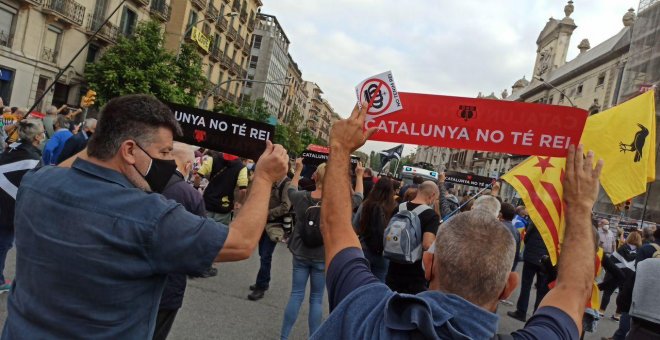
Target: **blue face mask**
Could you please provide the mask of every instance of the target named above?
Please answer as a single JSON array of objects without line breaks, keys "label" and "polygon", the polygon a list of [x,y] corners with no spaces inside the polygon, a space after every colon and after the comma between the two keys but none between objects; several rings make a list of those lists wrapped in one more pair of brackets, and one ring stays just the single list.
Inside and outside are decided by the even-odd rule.
[{"label": "blue face mask", "polygon": [[140,145],[136,143],[137,146],[152,160],[146,174],[143,175],[140,171],[136,169],[149,185],[152,192],[162,193],[173,174],[175,173],[177,166],[175,160],[165,160],[151,157]]}]

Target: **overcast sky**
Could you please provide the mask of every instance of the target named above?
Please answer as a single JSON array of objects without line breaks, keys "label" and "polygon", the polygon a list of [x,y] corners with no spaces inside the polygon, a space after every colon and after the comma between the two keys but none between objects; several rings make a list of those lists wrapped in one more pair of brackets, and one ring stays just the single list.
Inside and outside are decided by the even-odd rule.
[{"label": "overcast sky", "polygon": [[[530,80],[536,51],[536,39],[550,17],[561,19],[566,1],[548,0],[520,0],[498,1],[468,0],[440,1],[414,0],[263,0],[262,13],[276,15],[291,43],[289,51],[301,70],[304,79],[316,82],[324,92],[324,96],[342,117],[348,116],[355,103],[354,86],[365,78],[391,69],[399,91],[474,97],[480,92],[487,94],[494,92],[498,97],[505,88],[511,93],[511,85],[524,75]],[[571,16],[578,27],[572,35],[568,56],[569,61],[579,53],[577,46],[583,38],[589,38],[592,48],[623,29],[622,17],[630,7],[637,9],[639,0],[574,0],[575,11]],[[381,150],[396,144],[368,142],[362,151]],[[415,146],[406,146],[405,155],[415,150]]]}]

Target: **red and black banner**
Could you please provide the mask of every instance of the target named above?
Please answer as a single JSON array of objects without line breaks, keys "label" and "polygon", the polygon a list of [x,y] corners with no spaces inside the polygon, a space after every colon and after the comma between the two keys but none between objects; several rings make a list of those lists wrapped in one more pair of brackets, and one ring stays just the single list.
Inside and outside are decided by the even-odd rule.
[{"label": "red and black banner", "polygon": [[446,177],[445,180],[446,183],[451,183],[463,185],[472,186],[480,188],[485,188],[491,184],[496,180],[493,178],[487,177],[465,173],[463,173],[452,171],[446,171],[445,174]]},{"label": "red and black banner", "polygon": [[399,92],[404,107],[402,110],[367,121],[365,127],[375,127],[379,130],[372,136],[371,140],[484,151],[503,152],[516,154],[561,157],[566,156],[568,146],[578,144],[580,139],[588,113],[584,110],[572,107],[486,99],[469,98]]},{"label": "red and black banner", "polygon": [[273,140],[275,127],[271,125],[242,118],[213,112],[183,105],[167,103],[174,114],[182,129],[184,135],[175,137],[176,141],[198,146],[217,151],[223,152],[250,159],[257,160],[266,148],[266,140]]}]

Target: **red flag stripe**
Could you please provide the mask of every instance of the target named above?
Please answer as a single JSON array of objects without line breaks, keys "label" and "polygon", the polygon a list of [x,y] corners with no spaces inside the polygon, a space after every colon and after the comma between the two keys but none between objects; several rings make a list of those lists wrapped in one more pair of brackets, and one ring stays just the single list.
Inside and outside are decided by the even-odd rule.
[{"label": "red flag stripe", "polygon": [[541,184],[549,194],[556,209],[559,217],[561,220],[562,210],[562,201],[555,187],[552,183],[542,181]]},{"label": "red flag stripe", "polygon": [[547,208],[541,199],[536,192],[534,187],[532,183],[528,177],[520,175],[514,175],[526,189],[534,206],[539,213],[546,224],[550,233],[552,237],[554,246],[556,251],[558,249],[559,241],[556,225],[552,219],[549,212]]}]

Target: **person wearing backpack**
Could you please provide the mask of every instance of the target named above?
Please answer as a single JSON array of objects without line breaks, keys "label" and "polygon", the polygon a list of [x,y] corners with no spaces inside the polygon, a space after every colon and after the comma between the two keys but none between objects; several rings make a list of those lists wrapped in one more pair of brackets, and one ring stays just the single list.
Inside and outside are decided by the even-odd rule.
[{"label": "person wearing backpack", "polygon": [[281,180],[273,184],[269,201],[269,207],[267,224],[259,242],[259,246],[260,266],[255,283],[249,287],[252,292],[248,295],[248,299],[254,301],[261,299],[269,288],[272,258],[272,256],[278,242],[281,241],[284,234],[284,220],[285,216],[290,216],[291,203],[286,192],[290,184],[290,179],[285,175]]},{"label": "person wearing backpack", "polygon": [[392,181],[387,178],[382,178],[373,188],[365,200],[361,205],[353,219],[353,224],[359,237],[365,257],[369,261],[371,271],[381,282],[385,282],[385,279],[389,264],[389,260],[383,257],[384,244],[383,241],[385,229],[391,217],[391,213],[397,205],[393,195],[395,194]]},{"label": "person wearing backpack", "polygon": [[394,214],[385,231],[384,246],[384,256],[390,260],[385,282],[391,290],[401,293],[416,294],[427,290],[426,280],[422,264],[422,253],[433,244],[440,222],[440,216],[430,207],[439,196],[438,186],[433,181],[426,181],[419,185],[417,196],[411,201],[402,203],[394,210]]},{"label": "person wearing backpack", "polygon": [[320,213],[323,188],[323,180],[325,172],[325,163],[319,165],[311,177],[316,184],[314,191],[299,191],[298,187],[303,168],[302,158],[296,159],[294,176],[287,191],[288,196],[296,216],[296,222],[293,232],[289,239],[288,246],[292,254],[292,287],[289,299],[284,314],[281,331],[281,339],[287,339],[296,320],[303,301],[308,279],[310,280],[309,310],[308,321],[310,336],[322,323],[322,304],[325,281],[324,269],[325,269],[323,240],[320,230]]}]

